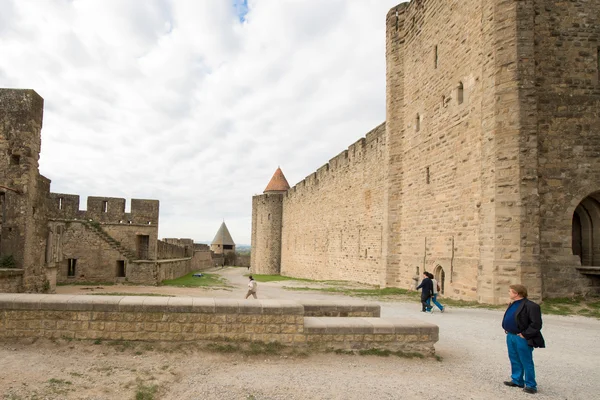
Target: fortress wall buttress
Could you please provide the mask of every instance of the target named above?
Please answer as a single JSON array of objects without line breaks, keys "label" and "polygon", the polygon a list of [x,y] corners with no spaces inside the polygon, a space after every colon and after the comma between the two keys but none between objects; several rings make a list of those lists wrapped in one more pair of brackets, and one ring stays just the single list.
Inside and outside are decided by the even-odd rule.
[{"label": "fortress wall buttress", "polygon": [[39,174],[39,166],[38,161],[41,148],[41,135],[44,100],[32,90],[0,89],[0,252],[0,257],[12,257],[15,267],[23,270],[23,275],[21,291],[42,291],[46,280],[45,257],[46,242],[48,235],[46,198],[48,194],[50,181]]},{"label": "fortress wall buttress", "polygon": [[379,279],[381,287],[390,286],[410,287],[410,278],[407,273],[400,275],[400,261],[402,254],[402,244],[399,235],[401,231],[403,170],[402,159],[405,122],[404,104],[405,100],[405,36],[409,3],[402,3],[391,9],[388,13],[386,19],[386,125],[385,140],[387,145],[385,149],[384,175],[383,227],[382,248],[383,266]]},{"label": "fortress wall buttress", "polygon": [[258,274],[281,274],[281,254],[283,199],[284,194],[273,193],[253,196],[252,215],[251,258],[251,272]]},{"label": "fortress wall buttress", "polygon": [[401,22],[397,31],[389,19],[393,20],[396,14],[393,8],[388,15],[388,105],[387,114],[389,150],[388,185],[388,286],[413,287],[415,278],[425,270],[433,272],[446,292],[454,297],[474,300],[476,296],[479,259],[479,234],[480,218],[478,208],[481,202],[482,122],[484,43],[482,36],[482,1],[458,1],[414,0],[397,12]]},{"label": "fortress wall buttress", "polygon": [[[586,228],[585,218],[597,214],[600,188],[600,74],[600,2],[580,0],[565,2],[537,0],[532,6],[535,17],[535,71],[535,83],[537,91],[537,113],[539,164],[539,193],[541,205],[541,221],[540,240],[544,297],[561,297],[600,292],[600,276],[583,275],[576,269],[581,266],[600,266],[600,245],[597,231],[591,232],[594,228]],[[581,213],[576,216],[582,226],[578,229],[575,225],[575,213],[581,203]],[[576,254],[578,245],[583,247],[582,259]]]},{"label": "fortress wall buttress", "polygon": [[281,275],[315,279],[350,280],[378,285],[382,266],[383,203],[384,183],[385,123],[381,125],[359,140],[288,191],[283,200],[283,219],[281,261]]}]

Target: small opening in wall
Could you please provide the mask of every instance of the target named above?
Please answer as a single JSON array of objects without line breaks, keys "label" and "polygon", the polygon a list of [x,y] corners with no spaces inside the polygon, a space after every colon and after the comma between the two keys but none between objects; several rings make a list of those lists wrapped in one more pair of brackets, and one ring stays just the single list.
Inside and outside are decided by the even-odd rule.
[{"label": "small opening in wall", "polygon": [[59,200],[58,202],[58,206],[59,210],[62,210],[63,208],[63,198],[61,197],[57,200]]},{"label": "small opening in wall", "polygon": [[103,201],[103,211],[105,214],[108,210],[108,201]]},{"label": "small opening in wall", "polygon": [[430,184],[430,167],[426,167],[426,183],[429,184]]},{"label": "small opening in wall", "polygon": [[129,219],[128,224],[132,224],[133,222],[134,221],[130,220]]},{"label": "small opening in wall", "polygon": [[6,201],[5,192],[0,192],[0,223],[5,222],[6,220]]},{"label": "small opening in wall", "polygon": [[117,260],[116,263],[116,277],[124,277],[126,276],[125,261],[123,260]]},{"label": "small opening in wall", "polygon": [[459,82],[459,84],[457,90],[457,96],[458,104],[462,104],[464,100],[464,86],[462,82]]},{"label": "small opening in wall", "polygon": [[15,154],[11,154],[10,160],[10,164],[13,165],[19,165],[20,163],[20,155]]},{"label": "small opening in wall", "polygon": [[147,224],[150,225],[153,223],[150,221],[148,221]]},{"label": "small opening in wall", "polygon": [[67,259],[67,276],[70,277],[75,277],[76,273],[76,269],[77,259],[72,258],[68,258],[70,259]]},{"label": "small opening in wall", "polygon": [[438,45],[435,45],[434,50],[434,68],[437,69],[438,67],[439,56],[438,53]]},{"label": "small opening in wall", "polygon": [[597,65],[598,79],[600,85],[600,47],[598,47],[597,52]]},{"label": "small opening in wall", "polygon": [[418,114],[416,115],[415,124],[415,128],[416,132],[419,132],[421,127],[421,118],[420,114]]}]

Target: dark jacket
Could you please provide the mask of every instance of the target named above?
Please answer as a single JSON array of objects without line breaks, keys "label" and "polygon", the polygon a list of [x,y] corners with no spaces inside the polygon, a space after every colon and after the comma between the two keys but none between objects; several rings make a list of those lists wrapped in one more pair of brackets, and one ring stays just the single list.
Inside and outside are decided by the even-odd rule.
[{"label": "dark jacket", "polygon": [[421,298],[423,299],[427,299],[433,296],[433,281],[429,278],[424,278],[420,285],[415,289],[419,290],[417,289],[422,289]]},{"label": "dark jacket", "polygon": [[515,318],[519,331],[528,342],[529,346],[537,348],[545,348],[545,342],[541,332],[542,325],[541,310],[539,305],[525,298],[516,311]]}]

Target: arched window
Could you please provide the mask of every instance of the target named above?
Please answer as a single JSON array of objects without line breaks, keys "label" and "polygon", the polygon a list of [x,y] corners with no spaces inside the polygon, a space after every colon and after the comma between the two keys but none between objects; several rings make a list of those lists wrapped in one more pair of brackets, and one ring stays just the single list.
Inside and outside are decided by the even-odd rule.
[{"label": "arched window", "polygon": [[444,294],[445,290],[445,274],[444,270],[442,266],[438,264],[435,268],[434,271],[434,277],[440,286],[441,291],[441,294]]},{"label": "arched window", "polygon": [[458,104],[462,104],[464,100],[464,87],[463,82],[459,82],[459,84],[457,90],[457,96]]},{"label": "arched window", "polygon": [[600,203],[597,199],[598,196],[591,195],[585,198],[576,208],[572,218],[572,254],[578,256],[582,266],[600,266]]}]

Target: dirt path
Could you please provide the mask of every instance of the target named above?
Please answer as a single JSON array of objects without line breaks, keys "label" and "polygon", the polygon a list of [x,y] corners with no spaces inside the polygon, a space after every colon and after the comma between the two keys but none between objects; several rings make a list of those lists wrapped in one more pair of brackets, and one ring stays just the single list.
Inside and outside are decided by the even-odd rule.
[{"label": "dirt path", "polygon": [[[527,399],[531,396],[501,384],[510,374],[501,325],[502,311],[479,309],[451,309],[445,314],[422,315],[416,303],[382,302],[382,316],[408,316],[434,322],[440,326],[440,340],[436,348],[443,361],[326,354],[294,355],[255,355],[211,353],[194,344],[165,343],[105,342],[100,343],[59,340],[55,342],[40,340],[34,342],[16,341],[0,342],[0,399],[136,399],[204,399],[481,399]],[[549,348],[536,350],[534,355],[539,388],[538,399],[591,399],[597,397],[600,353],[600,321],[581,317],[545,316],[543,331]],[[188,296],[244,298],[246,280],[241,269],[226,269],[220,272],[234,286],[226,290],[219,290],[126,286],[108,286],[92,292],[111,292],[152,293]],[[284,286],[309,286],[304,282],[260,283],[259,298],[359,300],[342,295],[284,290]],[[90,293],[89,289],[74,286],[58,288],[60,293]]]}]

